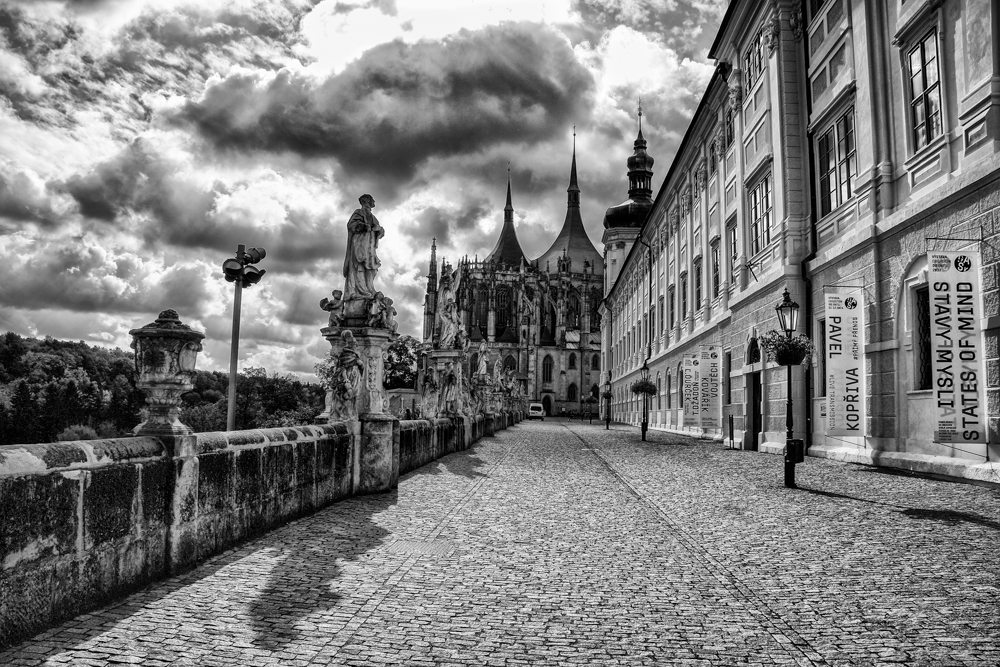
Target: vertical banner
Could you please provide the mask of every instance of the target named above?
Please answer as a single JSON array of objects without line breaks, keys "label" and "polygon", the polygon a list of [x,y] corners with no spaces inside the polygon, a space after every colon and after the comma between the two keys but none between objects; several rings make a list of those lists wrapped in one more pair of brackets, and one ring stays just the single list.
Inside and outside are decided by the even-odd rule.
[{"label": "vertical banner", "polygon": [[864,366],[864,300],[862,290],[843,293],[825,295],[825,322],[826,416],[826,435],[851,436],[866,436],[865,402],[866,398]]},{"label": "vertical banner", "polygon": [[714,345],[700,348],[698,371],[700,379],[699,401],[699,418],[701,429],[722,429],[722,409],[720,385],[721,369],[721,358],[720,349]]},{"label": "vertical banner", "polygon": [[986,416],[983,338],[980,328],[982,315],[980,273],[980,257],[978,251],[928,253],[932,378],[936,425],[934,439],[941,443],[986,443]]},{"label": "vertical banner", "polygon": [[684,403],[683,410],[685,427],[696,427],[700,425],[699,418],[700,414],[699,407],[700,403],[698,355],[686,353],[683,357],[683,389]]}]

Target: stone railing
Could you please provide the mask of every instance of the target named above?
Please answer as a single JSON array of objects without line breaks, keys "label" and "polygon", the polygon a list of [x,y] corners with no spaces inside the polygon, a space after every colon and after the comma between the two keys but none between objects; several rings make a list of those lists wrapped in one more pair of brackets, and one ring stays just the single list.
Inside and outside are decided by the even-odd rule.
[{"label": "stone railing", "polygon": [[[132,438],[0,446],[0,562],[0,646],[6,646],[37,633],[59,621],[96,608],[160,578],[184,571],[244,540],[352,495],[387,492],[398,485],[399,476],[448,454],[467,449],[474,442],[520,420],[520,411],[471,416],[456,414],[425,420],[400,421],[385,413],[365,414],[300,427],[194,434],[178,419],[181,394],[189,388],[202,336],[181,324],[174,311],[164,311],[156,322],[134,331],[138,376],[149,397],[148,416]],[[379,389],[373,386],[368,403],[373,405]]]}]

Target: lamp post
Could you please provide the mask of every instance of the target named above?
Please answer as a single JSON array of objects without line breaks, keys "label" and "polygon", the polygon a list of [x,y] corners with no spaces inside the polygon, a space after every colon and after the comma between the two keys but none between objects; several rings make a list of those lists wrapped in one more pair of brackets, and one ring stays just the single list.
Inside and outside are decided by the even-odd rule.
[{"label": "lamp post", "polygon": [[[646,441],[646,435],[648,428],[648,408],[649,394],[643,391],[643,410],[641,426],[641,437],[642,441]],[[645,360],[641,369],[641,376],[644,384],[649,382],[649,370],[647,362]]]},{"label": "lamp post", "polygon": [[611,419],[611,410],[612,400],[611,389],[610,370],[605,385],[606,405],[605,414],[606,430],[609,430]]},{"label": "lamp post", "polygon": [[[802,443],[793,439],[792,363],[787,363],[786,368],[786,392],[787,396],[786,411],[786,442],[784,468],[784,484],[786,488],[797,488],[795,482],[795,463],[802,458]],[[780,325],[789,340],[798,327],[799,305],[791,299],[787,288],[785,288],[782,301],[777,304],[776,309]]]},{"label": "lamp post", "polygon": [[227,421],[227,431],[235,431],[235,415],[238,347],[240,323],[242,289],[258,283],[267,271],[253,266],[266,256],[266,249],[253,247],[247,250],[244,244],[239,244],[235,257],[225,261],[222,266],[223,273],[226,280],[235,283],[235,292],[233,316]]}]

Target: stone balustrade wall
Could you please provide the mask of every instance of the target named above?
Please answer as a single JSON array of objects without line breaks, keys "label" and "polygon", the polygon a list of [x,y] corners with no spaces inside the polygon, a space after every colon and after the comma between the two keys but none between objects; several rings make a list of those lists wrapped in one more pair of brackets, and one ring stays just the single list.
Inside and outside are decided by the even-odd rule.
[{"label": "stone balustrade wall", "polygon": [[[395,461],[366,458],[358,422],[333,422],[322,426],[8,446],[0,447],[0,648],[44,630],[59,621],[96,608],[170,574],[184,571],[240,542],[348,496],[365,491],[363,461],[378,460],[380,466],[397,466],[400,476],[492,434],[494,417],[481,415],[466,422],[463,418],[403,421],[393,430]],[[496,431],[511,420],[497,414]]]}]

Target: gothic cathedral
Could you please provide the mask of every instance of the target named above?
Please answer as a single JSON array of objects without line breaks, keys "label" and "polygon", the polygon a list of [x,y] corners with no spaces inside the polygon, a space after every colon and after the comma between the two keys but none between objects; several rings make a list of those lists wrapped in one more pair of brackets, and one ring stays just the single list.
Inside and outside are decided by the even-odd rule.
[{"label": "gothic cathedral", "polygon": [[[575,150],[574,146],[568,193],[567,210],[562,229],[550,247],[536,259],[528,259],[519,243],[513,223],[514,214],[509,175],[502,229],[493,251],[482,261],[462,259],[457,269],[461,274],[457,302],[470,344],[467,373],[479,366],[479,350],[485,342],[491,370],[499,358],[504,369],[511,369],[522,384],[529,401],[542,403],[548,415],[597,412],[601,378],[600,317],[598,311],[603,295],[604,260],[588,236],[581,217]],[[433,339],[440,277],[456,271],[445,262],[439,268],[433,244],[424,307],[424,341]]]}]

